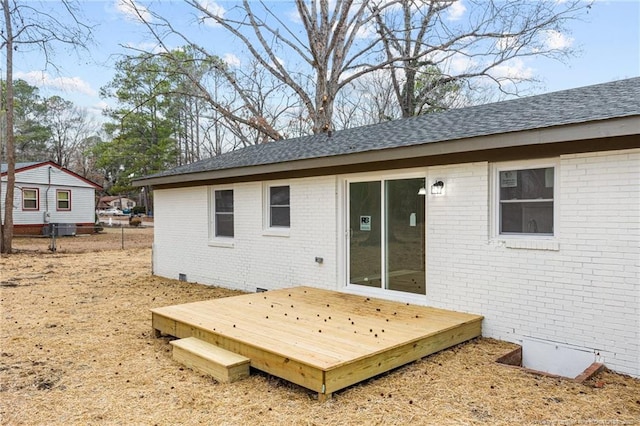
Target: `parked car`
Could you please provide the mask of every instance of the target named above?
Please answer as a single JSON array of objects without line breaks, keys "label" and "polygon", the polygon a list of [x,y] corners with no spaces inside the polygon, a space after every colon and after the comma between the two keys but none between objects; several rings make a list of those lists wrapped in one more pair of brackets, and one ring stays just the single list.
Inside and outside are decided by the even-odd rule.
[{"label": "parked car", "polygon": [[125,215],[124,214],[120,209],[115,207],[111,207],[111,208],[105,210],[101,210],[99,211],[99,215],[121,216]]}]

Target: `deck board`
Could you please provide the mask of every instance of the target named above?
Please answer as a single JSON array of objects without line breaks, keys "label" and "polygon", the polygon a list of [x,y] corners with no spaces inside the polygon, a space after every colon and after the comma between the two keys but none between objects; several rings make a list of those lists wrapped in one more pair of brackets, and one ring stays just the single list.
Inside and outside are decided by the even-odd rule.
[{"label": "deck board", "polygon": [[251,366],[324,394],[328,394],[386,371],[480,335],[482,316],[390,301],[307,287],[292,288],[157,308],[152,310],[153,327],[159,332],[182,338],[194,336],[251,359]]}]

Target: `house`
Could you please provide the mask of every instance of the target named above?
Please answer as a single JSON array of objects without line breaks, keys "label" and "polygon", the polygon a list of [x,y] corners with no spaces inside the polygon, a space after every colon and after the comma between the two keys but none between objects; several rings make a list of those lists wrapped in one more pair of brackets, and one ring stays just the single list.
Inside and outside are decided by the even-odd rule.
[{"label": "house", "polygon": [[523,345],[524,366],[573,377],[594,361],[604,362],[609,368],[638,377],[640,373],[640,77],[598,85],[438,113],[249,147],[137,180],[136,185],[153,185],[155,217],[152,271],[158,275],[248,291],[304,285],[484,315],[483,335]]},{"label": "house", "polygon": [[111,208],[117,208],[123,210],[129,210],[133,209],[137,205],[136,201],[127,197],[121,196],[104,196],[99,199],[97,208],[100,210],[105,210]]},{"label": "house", "polygon": [[[63,167],[51,161],[43,162],[17,163],[15,170],[15,182],[13,211],[14,233],[18,235],[41,235],[50,233],[50,224],[56,224],[56,233],[60,235],[90,233],[94,233],[96,190],[102,190],[100,186]],[[2,178],[2,218],[4,222],[6,186],[7,182],[7,164],[2,164],[1,174]]]}]

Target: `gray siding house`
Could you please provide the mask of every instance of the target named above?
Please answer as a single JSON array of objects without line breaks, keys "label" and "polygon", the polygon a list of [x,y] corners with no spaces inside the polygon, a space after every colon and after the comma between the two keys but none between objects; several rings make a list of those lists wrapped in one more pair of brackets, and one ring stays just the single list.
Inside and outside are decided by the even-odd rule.
[{"label": "gray siding house", "polygon": [[[16,180],[14,189],[13,210],[14,233],[26,235],[41,235],[50,232],[50,224],[57,224],[56,234],[94,233],[96,205],[96,190],[102,190],[102,187],[51,161],[38,162],[17,163],[15,169]],[[1,177],[2,192],[1,207],[3,224],[5,208],[4,206],[7,183],[7,164],[2,164],[0,173]]]}]

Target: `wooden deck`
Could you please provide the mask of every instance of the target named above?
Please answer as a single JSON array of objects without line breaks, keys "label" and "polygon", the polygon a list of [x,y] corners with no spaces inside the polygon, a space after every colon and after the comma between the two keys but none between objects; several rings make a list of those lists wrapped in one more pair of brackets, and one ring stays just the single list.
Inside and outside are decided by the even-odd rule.
[{"label": "wooden deck", "polygon": [[318,392],[320,400],[331,396],[333,392],[480,335],[482,316],[401,303],[306,287],[264,292],[152,309],[152,323],[157,335],[166,334],[180,338],[195,337],[249,358],[252,367]]}]

